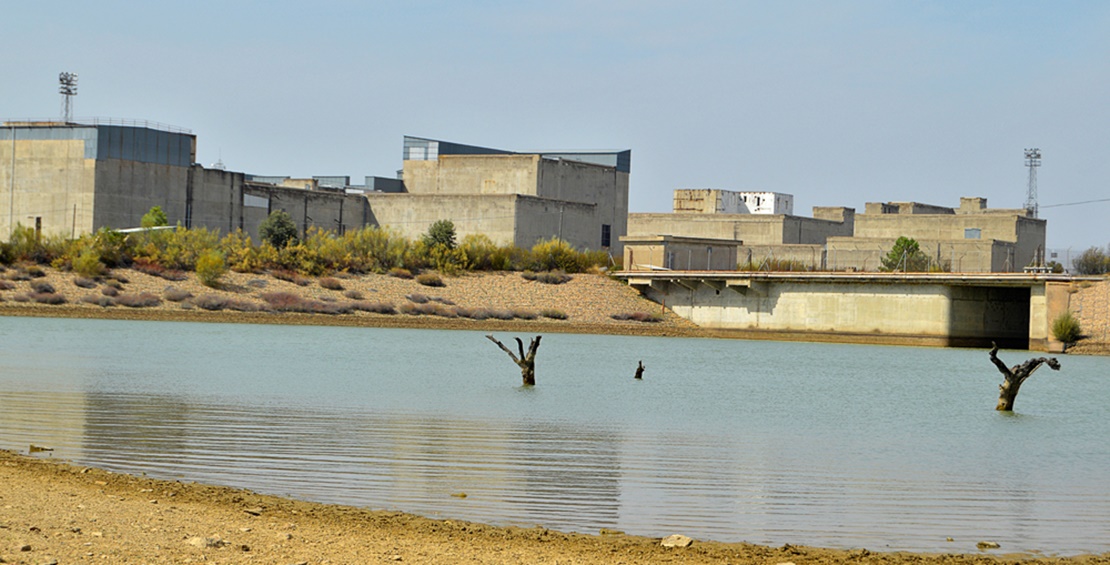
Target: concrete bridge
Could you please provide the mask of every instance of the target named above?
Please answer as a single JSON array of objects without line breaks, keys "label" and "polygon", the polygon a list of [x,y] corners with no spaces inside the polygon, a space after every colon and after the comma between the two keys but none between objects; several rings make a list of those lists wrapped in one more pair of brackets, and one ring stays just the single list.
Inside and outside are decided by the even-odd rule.
[{"label": "concrete bridge", "polygon": [[1058,349],[1061,345],[1051,338],[1050,325],[1058,315],[1068,310],[1072,284],[1089,278],[1065,275],[1012,273],[892,273],[685,271],[623,271],[615,274],[651,300],[661,303],[679,315],[704,328],[723,330],[746,337],[793,340],[974,347],[989,347],[991,340],[1007,348],[1042,350]]}]

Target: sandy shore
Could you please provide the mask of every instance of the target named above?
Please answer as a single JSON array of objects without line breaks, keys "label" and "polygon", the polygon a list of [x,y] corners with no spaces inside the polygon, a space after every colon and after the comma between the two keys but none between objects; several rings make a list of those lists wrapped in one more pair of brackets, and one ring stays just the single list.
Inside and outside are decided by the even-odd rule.
[{"label": "sandy shore", "polygon": [[[1005,548],[975,553],[975,540],[953,540],[953,555],[874,553],[861,549],[847,551],[788,546],[777,548],[696,540],[687,548],[664,548],[659,540],[612,533],[593,535],[566,534],[541,528],[506,528],[284,499],[223,487],[155,480],[66,465],[39,454],[31,457],[0,451],[0,563],[362,563],[385,562],[436,563],[797,563],[991,563],[1016,561],[1046,563],[1110,563],[1110,555],[1062,559],[1004,555]],[[618,282],[600,275],[578,275],[564,285],[544,285],[511,273],[479,274],[444,279],[445,287],[429,288],[412,281],[374,274],[340,279],[343,290],[324,289],[315,278],[303,286],[264,275],[230,273],[220,289],[205,288],[192,276],[176,282],[132,271],[119,272],[124,294],[148,292],[163,298],[170,288],[200,296],[213,295],[261,304],[262,292],[292,292],[309,299],[341,303],[353,292],[370,301],[402,305],[416,292],[464,307],[531,310],[556,309],[567,313],[567,320],[473,320],[423,315],[354,313],[339,315],[206,311],[184,302],[167,301],[147,308],[106,307],[80,302],[82,296],[100,296],[107,280],[90,289],[76,285],[72,274],[47,269],[45,278],[68,303],[50,306],[16,299],[31,290],[31,281],[13,281],[12,288],[0,291],[0,315],[85,317],[125,319],[460,329],[525,333],[567,332],[696,337],[738,337],[740,333],[703,331]],[[1097,332],[1105,316],[1106,283],[1079,289],[1077,296]],[[635,312],[660,314],[663,321],[652,323],[613,320],[612,315]],[[6,281],[14,268],[0,274]]]},{"label": "sandy shore", "polygon": [[[0,563],[40,564],[97,563],[251,563],[284,564],[408,563],[635,564],[643,563],[826,564],[837,563],[946,564],[1018,562],[1053,563],[1110,563],[1110,555],[1063,558],[1039,558],[1001,553],[1005,548],[977,553],[935,555],[871,552],[865,549],[835,550],[796,546],[769,547],[739,543],[729,544],[695,540],[687,547],[663,547],[661,540],[607,532],[596,535],[568,534],[541,528],[502,528],[453,520],[433,520],[406,514],[304,502],[257,494],[246,490],[159,480],[79,467],[41,457],[30,457],[0,450]],[[974,547],[975,540],[956,540],[953,546]]]}]

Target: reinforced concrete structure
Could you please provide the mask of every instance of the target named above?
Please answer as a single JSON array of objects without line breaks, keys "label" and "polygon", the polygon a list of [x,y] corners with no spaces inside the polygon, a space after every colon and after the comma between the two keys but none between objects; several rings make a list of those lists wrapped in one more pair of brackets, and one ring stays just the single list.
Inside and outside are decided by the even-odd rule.
[{"label": "reinforced concrete structure", "polygon": [[1081,279],[1064,275],[880,273],[793,273],[664,271],[644,272],[624,271],[616,274],[642,293],[702,327],[723,330],[755,338],[917,345],[989,347],[991,340],[1004,347],[1045,350],[1053,346],[1050,329],[1051,320],[1069,308],[1070,286]]},{"label": "reinforced concrete structure", "polygon": [[408,136],[404,139],[403,181],[404,193],[367,193],[372,222],[395,230],[409,238],[419,237],[436,221],[446,219],[453,221],[459,239],[470,234],[486,234],[498,245],[511,244],[528,249],[542,239],[557,237],[579,248],[621,250],[620,236],[626,233],[628,213],[628,193],[631,151],[604,152],[547,152],[521,153]]}]

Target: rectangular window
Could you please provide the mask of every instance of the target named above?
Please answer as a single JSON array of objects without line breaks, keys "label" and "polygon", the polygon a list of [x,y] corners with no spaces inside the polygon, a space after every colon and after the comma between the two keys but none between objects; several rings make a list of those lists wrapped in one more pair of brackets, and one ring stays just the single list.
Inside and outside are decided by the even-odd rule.
[{"label": "rectangular window", "polygon": [[965,239],[980,239],[981,235],[981,228],[965,228]]},{"label": "rectangular window", "polygon": [[611,247],[611,226],[608,224],[601,224],[601,247],[606,248]]}]

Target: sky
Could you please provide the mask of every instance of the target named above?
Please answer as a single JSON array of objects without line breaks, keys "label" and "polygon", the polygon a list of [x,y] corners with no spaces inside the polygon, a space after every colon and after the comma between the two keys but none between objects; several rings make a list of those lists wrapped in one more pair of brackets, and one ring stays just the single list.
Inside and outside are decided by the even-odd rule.
[{"label": "sky", "polygon": [[79,73],[73,116],[145,120],[191,129],[197,137],[197,161],[257,175],[391,177],[400,169],[404,134],[515,151],[632,149],[630,212],[669,212],[676,188],[776,191],[795,195],[795,215],[811,215],[812,206],[849,206],[862,213],[866,202],[911,201],[957,207],[961,196],[985,196],[991,208],[1022,208],[1029,189],[1023,150],[1039,147],[1043,158],[1037,173],[1038,198],[1050,248],[1079,250],[1110,244],[1110,3],[1099,1],[688,1],[625,0],[603,1],[301,1],[81,2],[4,0],[0,55],[0,119],[60,117],[59,72]]}]

